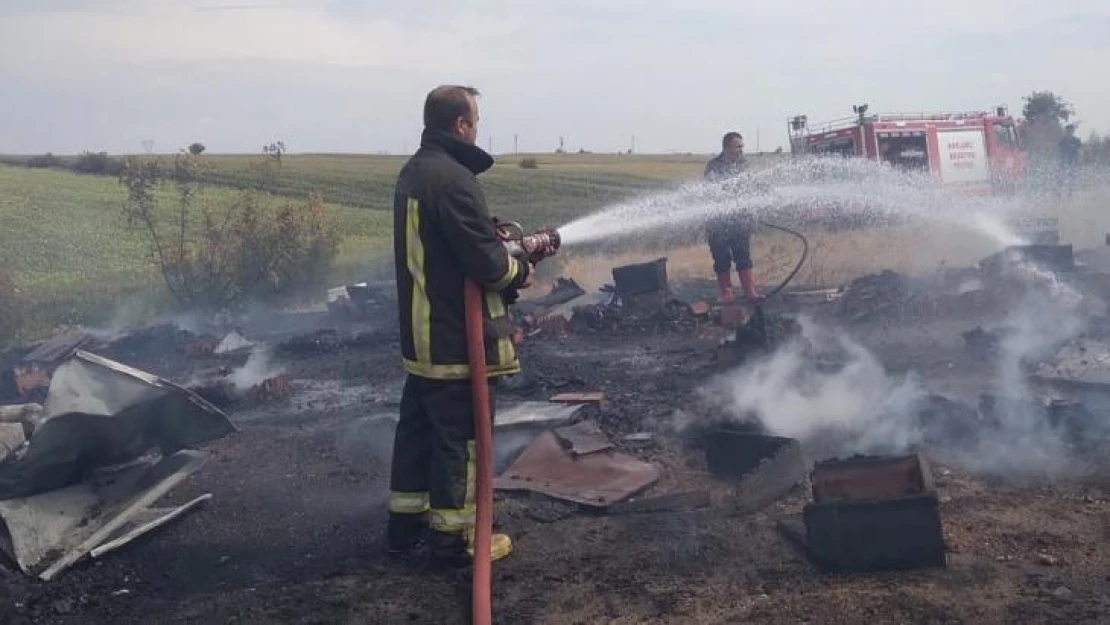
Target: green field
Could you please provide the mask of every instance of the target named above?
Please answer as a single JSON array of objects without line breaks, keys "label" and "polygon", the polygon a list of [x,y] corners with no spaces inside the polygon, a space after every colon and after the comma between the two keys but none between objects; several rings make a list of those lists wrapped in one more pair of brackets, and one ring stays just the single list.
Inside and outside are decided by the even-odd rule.
[{"label": "green field", "polygon": [[[28,305],[22,336],[35,337],[60,324],[106,324],[125,311],[149,314],[170,304],[142,235],[127,229],[120,215],[127,193],[114,177],[72,173],[61,169],[36,169],[0,164],[0,266],[13,273],[22,298]],[[560,224],[613,202],[700,175],[705,156],[537,155],[538,169],[520,168],[521,156],[504,157],[482,178],[492,214],[521,222],[528,228]],[[303,201],[311,191],[323,194],[330,217],[345,236],[333,274],[334,284],[367,274],[374,262],[388,254],[391,231],[389,210],[394,179],[404,159],[399,157],[355,155],[286,155],[267,202]],[[249,165],[257,156],[204,155],[206,191],[215,200],[253,183]],[[174,207],[173,189],[166,189],[160,205],[168,220]]]}]

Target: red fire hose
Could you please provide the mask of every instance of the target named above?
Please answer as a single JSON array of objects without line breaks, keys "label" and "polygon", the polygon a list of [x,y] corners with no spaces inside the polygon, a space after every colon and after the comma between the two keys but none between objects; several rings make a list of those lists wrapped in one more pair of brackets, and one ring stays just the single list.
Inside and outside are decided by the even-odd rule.
[{"label": "red fire hose", "polygon": [[492,483],[492,418],[490,410],[488,381],[486,371],[482,294],[482,288],[471,279],[466,279],[464,285],[464,301],[468,356],[471,378],[475,427],[476,469],[476,511],[474,544],[472,592],[472,622],[476,625],[490,625],[492,621],[491,590],[491,557],[493,494]]}]

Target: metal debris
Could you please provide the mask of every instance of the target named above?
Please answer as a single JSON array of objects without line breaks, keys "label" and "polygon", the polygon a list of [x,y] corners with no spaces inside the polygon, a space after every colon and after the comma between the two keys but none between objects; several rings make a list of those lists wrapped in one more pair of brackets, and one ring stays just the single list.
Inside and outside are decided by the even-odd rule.
[{"label": "metal debris", "polygon": [[119,546],[177,516],[195,503],[171,510],[149,510],[150,506],[180,481],[203,465],[208,455],[187,448],[225,436],[236,430],[225,414],[195,394],[164,379],[79,349],[54,371],[45,405],[39,411],[22,407],[13,426],[32,433],[0,466],[0,546],[24,572],[48,580],[99,547],[101,552]]},{"label": "metal debris", "polygon": [[495,481],[494,487],[499,490],[522,490],[535,492],[592,507],[603,508],[641,492],[656,482],[660,475],[658,467],[610,450],[577,457],[564,447],[553,432],[548,431],[539,435]]},{"label": "metal debris", "polygon": [[782,520],[779,526],[785,535],[803,546],[816,565],[823,571],[866,571],[937,566],[944,567],[947,562],[939,510],[939,501],[928,465],[921,454],[889,458],[861,457],[817,463],[811,475],[813,501],[806,504],[800,525],[797,518]]},{"label": "metal debris", "polygon": [[584,407],[579,404],[562,404],[547,402],[522,402],[504,407],[498,406],[495,413],[494,422],[495,429],[522,425],[553,424],[571,421]]},{"label": "metal debris", "polygon": [[601,392],[571,392],[569,393],[562,393],[551,397],[548,401],[558,403],[591,403],[598,404],[603,403],[606,399],[605,393]]},{"label": "metal debris", "polygon": [[0,522],[5,530],[0,546],[24,573],[49,581],[100,546],[100,553],[115,548],[159,526],[195,505],[191,502],[175,509],[153,510],[149,507],[185,478],[200,468],[207,460],[207,454],[184,449],[163,459],[151,458],[107,474],[102,474],[65,487],[24,497],[0,501]]},{"label": "metal debris", "polygon": [[560,427],[553,430],[563,446],[576,456],[581,456],[612,449],[613,445],[596,424],[590,421],[584,421],[568,426]]},{"label": "metal debris", "polygon": [[708,430],[704,436],[707,464],[710,471],[717,476],[737,482],[737,489],[732,499],[734,509],[749,513],[757,511],[786,494],[805,477],[806,469],[799,442],[791,438],[772,436],[753,431],[729,427]]},{"label": "metal debris", "polygon": [[668,290],[667,269],[667,258],[660,258],[653,261],[612,268],[612,273],[616,293],[622,297],[626,297],[639,294],[652,293]]},{"label": "metal debris", "polygon": [[90,470],[136,459],[152,449],[171,451],[190,447],[224,437],[236,430],[224,413],[197,395],[167,380],[87,352],[79,351],[55,370],[41,418],[27,444],[17,456],[0,465],[0,499],[29,496],[76,483]]}]

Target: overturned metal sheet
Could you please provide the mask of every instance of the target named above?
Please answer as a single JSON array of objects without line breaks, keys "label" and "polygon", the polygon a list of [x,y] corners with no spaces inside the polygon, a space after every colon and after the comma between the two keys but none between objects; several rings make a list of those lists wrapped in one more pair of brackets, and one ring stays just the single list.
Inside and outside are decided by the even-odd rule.
[{"label": "overturned metal sheet", "polygon": [[613,450],[578,456],[563,447],[555,433],[548,431],[539,435],[518,458],[494,483],[495,488],[501,490],[526,490],[592,507],[603,508],[637,494],[655,483],[660,477],[659,468]]},{"label": "overturned metal sheet", "polygon": [[159,377],[83,351],[79,351],[55,370],[41,418],[25,449],[16,457],[0,465],[0,500],[24,497],[72,485],[80,481],[93,469],[120,464],[140,457],[154,449],[166,454],[223,437],[236,430],[223,412],[196,394]]},{"label": "overturned metal sheet", "polygon": [[[107,474],[91,477],[71,486],[22,498],[0,501],[0,523],[5,531],[0,536],[0,548],[26,573],[48,581],[103,544],[115,541],[117,546],[142,534],[129,525],[148,511],[149,507],[186,477],[204,465],[208,457],[200,451],[184,450],[162,459],[147,459]],[[146,525],[153,519],[142,518]]]},{"label": "overturned metal sheet", "polygon": [[572,279],[564,279],[560,278],[556,282],[551,291],[543,296],[532,299],[518,301],[514,306],[521,314],[541,314],[555,307],[578,298],[587,293]]},{"label": "overturned metal sheet", "polygon": [[610,449],[614,446],[595,423],[588,421],[583,421],[576,424],[558,428],[554,430],[561,443],[576,457]]},{"label": "overturned metal sheet", "polygon": [[523,402],[516,404],[497,408],[494,420],[494,427],[507,427],[520,425],[547,424],[554,424],[569,421],[582,409],[583,405],[542,402]]}]

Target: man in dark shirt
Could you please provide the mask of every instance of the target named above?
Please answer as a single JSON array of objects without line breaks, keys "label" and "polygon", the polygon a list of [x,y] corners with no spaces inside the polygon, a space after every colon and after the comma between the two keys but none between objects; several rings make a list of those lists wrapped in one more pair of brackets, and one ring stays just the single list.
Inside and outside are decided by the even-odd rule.
[{"label": "man in dark shirt", "polygon": [[1075,175],[1078,169],[1081,146],[1081,142],[1075,135],[1075,124],[1070,124],[1065,127],[1065,135],[1059,143],[1058,147],[1060,160],[1061,174],[1060,187],[1057,191],[1058,196],[1065,190],[1069,198],[1072,193]]},{"label": "man in dark shirt", "polygon": [[[731,267],[735,263],[745,297],[754,303],[759,300],[754,284],[753,265],[750,251],[751,221],[749,215],[735,214],[710,215],[707,221],[707,240],[713,260],[722,303],[732,301]],[[737,132],[729,132],[722,138],[722,152],[707,163],[704,174],[706,180],[716,182],[737,176],[748,168],[743,152],[743,137]]]}]

